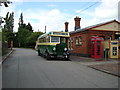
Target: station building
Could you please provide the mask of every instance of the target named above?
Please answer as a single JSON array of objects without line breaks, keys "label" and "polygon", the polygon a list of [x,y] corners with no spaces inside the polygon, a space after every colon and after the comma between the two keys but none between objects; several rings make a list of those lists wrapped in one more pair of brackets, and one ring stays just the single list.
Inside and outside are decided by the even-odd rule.
[{"label": "station building", "polygon": [[82,19],[76,16],[74,19],[75,21],[75,27],[74,31],[71,31],[70,34],[70,38],[68,44],[69,44],[68,46],[69,50],[70,48],[71,54],[81,56],[97,58],[104,58],[106,53],[106,57],[109,58],[120,58],[120,22],[115,20],[112,20],[107,22],[101,23],[87,27],[83,28],[80,27],[80,20]]}]

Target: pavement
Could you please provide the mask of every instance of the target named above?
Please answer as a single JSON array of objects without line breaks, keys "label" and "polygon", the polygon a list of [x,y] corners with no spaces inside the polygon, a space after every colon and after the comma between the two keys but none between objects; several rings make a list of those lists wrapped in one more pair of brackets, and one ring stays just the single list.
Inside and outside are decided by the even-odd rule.
[{"label": "pavement", "polygon": [[120,77],[120,71],[119,73],[120,64],[120,60],[116,59],[106,59],[108,60],[100,59],[95,59],[86,57],[72,56],[70,58],[71,61],[76,62],[80,64],[85,65],[89,67],[103,72],[113,75]]}]

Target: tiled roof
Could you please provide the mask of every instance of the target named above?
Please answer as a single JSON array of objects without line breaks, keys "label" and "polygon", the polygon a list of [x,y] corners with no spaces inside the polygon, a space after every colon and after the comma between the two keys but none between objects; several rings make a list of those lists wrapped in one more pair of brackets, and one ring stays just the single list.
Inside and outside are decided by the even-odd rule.
[{"label": "tiled roof", "polygon": [[116,22],[120,24],[120,22],[115,20],[113,20],[106,22],[97,24],[90,26],[80,29],[75,30],[77,31],[72,31],[69,33],[75,33],[85,31],[89,29],[101,26],[105,24],[112,23],[112,22]]}]

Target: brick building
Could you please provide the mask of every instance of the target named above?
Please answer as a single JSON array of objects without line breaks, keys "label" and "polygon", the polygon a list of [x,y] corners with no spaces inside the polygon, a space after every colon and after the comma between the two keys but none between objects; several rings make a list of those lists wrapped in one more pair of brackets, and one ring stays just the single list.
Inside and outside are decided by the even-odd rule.
[{"label": "brick building", "polygon": [[80,22],[81,18],[77,17],[74,18],[75,22],[75,30],[70,32],[69,48],[70,49],[72,54],[82,56],[90,57],[91,55],[91,37],[97,36],[101,37],[105,40],[120,40],[120,22],[119,22],[115,20],[110,21],[103,23],[98,24],[84,28],[81,29],[80,26]]}]

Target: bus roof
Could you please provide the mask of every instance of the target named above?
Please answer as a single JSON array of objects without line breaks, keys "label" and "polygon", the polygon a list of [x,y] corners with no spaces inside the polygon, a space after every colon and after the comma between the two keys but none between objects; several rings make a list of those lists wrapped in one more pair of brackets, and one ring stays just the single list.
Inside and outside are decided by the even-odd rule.
[{"label": "bus roof", "polygon": [[47,36],[56,36],[65,37],[69,37],[69,32],[65,32],[55,31],[51,31],[51,32],[40,35],[38,38],[43,38]]}]

